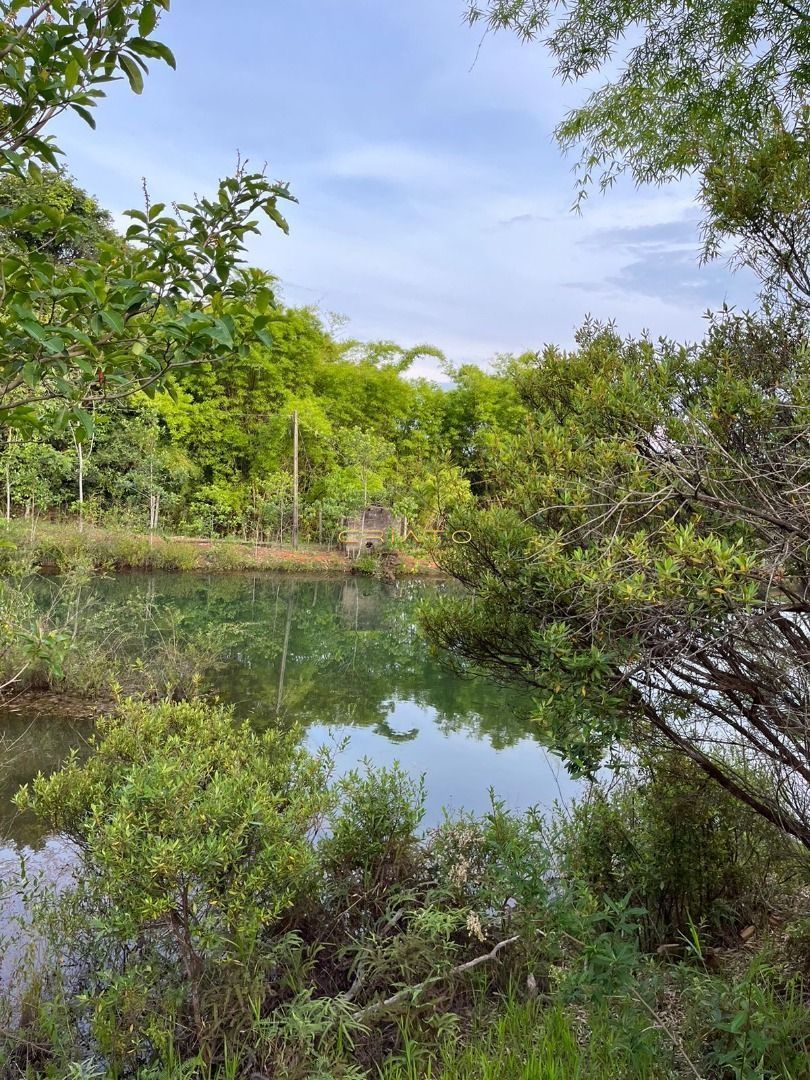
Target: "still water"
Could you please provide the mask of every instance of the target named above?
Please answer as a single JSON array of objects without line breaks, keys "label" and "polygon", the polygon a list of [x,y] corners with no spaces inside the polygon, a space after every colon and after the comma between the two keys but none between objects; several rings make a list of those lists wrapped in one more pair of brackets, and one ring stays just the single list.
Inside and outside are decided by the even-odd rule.
[{"label": "still water", "polygon": [[[483,811],[489,804],[489,788],[512,808],[545,807],[570,795],[574,786],[556,760],[550,757],[533,735],[530,698],[486,680],[458,677],[430,653],[416,627],[417,604],[451,586],[438,581],[410,580],[391,585],[356,577],[146,575],[131,574],[94,581],[88,614],[103,629],[123,619],[127,627],[127,648],[134,662],[157,637],[191,643],[217,657],[205,666],[205,687],[259,727],[298,724],[310,746],[347,742],[337,761],[341,772],[366,758],[377,764],[399,763],[413,775],[425,775],[428,823],[439,819],[443,808]],[[59,702],[22,703],[0,713],[0,728],[14,746],[10,764],[0,776],[0,831],[15,845],[38,847],[46,841],[36,823],[15,815],[10,799],[17,787],[40,771],[54,771],[72,747],[82,747],[92,726],[80,706],[67,713]]]}]

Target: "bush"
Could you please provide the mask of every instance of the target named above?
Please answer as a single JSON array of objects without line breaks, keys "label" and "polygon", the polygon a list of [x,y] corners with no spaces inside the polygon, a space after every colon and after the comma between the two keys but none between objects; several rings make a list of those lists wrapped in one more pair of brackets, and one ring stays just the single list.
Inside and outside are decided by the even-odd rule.
[{"label": "bush", "polygon": [[[26,974],[24,1025],[0,1041],[0,1067],[9,1075],[45,1076],[86,1075],[223,1078],[274,1075],[289,1077],[481,1077],[572,1074],[610,1080],[701,1075],[719,1080],[800,1076],[810,1032],[800,979],[761,952],[738,981],[710,971],[695,920],[720,929],[763,898],[755,877],[774,874],[785,854],[758,818],[747,821],[683,762],[654,760],[626,774],[619,786],[579,804],[568,821],[549,828],[536,814],[510,815],[497,800],[482,818],[462,814],[421,833],[424,789],[398,769],[362,768],[332,782],[330,755],[308,753],[291,733],[256,733],[219,705],[127,702],[117,716],[101,720],[87,761],[73,756],[60,771],[21,790],[16,801],[71,839],[78,853],[76,890],[40,901],[41,962]],[[674,930],[682,912],[692,943],[690,964],[665,965],[639,948]]]},{"label": "bush", "polygon": [[369,552],[358,555],[351,567],[353,573],[368,576],[378,576],[380,565],[380,561],[377,555]]},{"label": "bush", "polygon": [[332,819],[330,835],[323,841],[321,852],[325,868],[334,878],[350,884],[351,892],[368,903],[371,898],[388,893],[392,882],[412,879],[415,865],[422,854],[416,835],[424,814],[425,791],[423,782],[415,783],[397,766],[385,771],[376,770],[366,761],[363,771],[354,770],[346,775],[339,784],[340,805]]},{"label": "bush", "polygon": [[[419,837],[423,792],[397,769],[357,772],[332,785],[329,756],[305,752],[293,735],[255,733],[223,708],[196,703],[148,705],[130,702],[100,724],[87,762],[74,756],[51,778],[40,777],[16,799],[71,839],[80,855],[79,885],[73,893],[52,903],[53,951],[40,985],[52,987],[60,970],[71,970],[71,982],[41,1001],[33,1024],[11,1045],[13,1059],[40,1069],[47,1060],[55,1075],[89,1045],[122,1077],[149,1063],[167,1069],[169,1061],[199,1061],[207,1070],[238,1059],[238,1076],[262,1072],[302,1078],[346,1058],[345,1047],[369,1061],[396,1036],[392,1020],[403,1010],[414,1012],[465,1001],[472,989],[462,964],[486,954],[503,938],[510,943],[475,974],[479,986],[506,980],[536,944],[530,930],[521,944],[522,928],[533,925],[548,891],[529,889],[525,856],[537,839],[536,821],[505,818],[500,807],[483,821],[450,821],[426,837]],[[451,870],[462,844],[478,851],[461,888],[453,883]]]},{"label": "bush", "polygon": [[585,799],[573,805],[568,817],[558,817],[552,840],[563,876],[584,886],[599,904],[604,896],[616,902],[623,898],[648,912],[641,926],[643,948],[686,938],[694,925],[711,936],[736,936],[735,930],[764,918],[775,889],[783,889],[795,870],[795,847],[784,835],[730,796],[680,754],[666,753],[647,758],[608,787],[594,784]]},{"label": "bush", "polygon": [[205,557],[209,568],[214,571],[223,572],[238,571],[251,567],[256,563],[252,553],[239,545],[230,545],[225,542],[215,543],[205,551]]},{"label": "bush", "polygon": [[707,1075],[738,1080],[784,1080],[806,1076],[810,1049],[810,1017],[802,978],[771,962],[767,949],[753,957],[745,970],[734,979],[698,972],[681,971],[682,997],[686,1007],[684,1034],[695,1045],[695,1053],[702,1056]]},{"label": "bush", "polygon": [[81,559],[66,569],[51,605],[43,609],[38,597],[32,568],[23,552],[7,552],[5,573],[0,583],[0,693],[15,693],[22,689],[44,689],[66,678],[73,652],[83,587],[87,582],[91,570]]},{"label": "bush", "polygon": [[177,541],[164,541],[154,545],[151,549],[149,569],[172,571],[193,571],[199,566],[199,552],[196,545]]},{"label": "bush", "polygon": [[292,737],[270,732],[258,737],[224,710],[193,703],[152,707],[129,702],[116,717],[101,719],[91,758],[82,763],[75,755],[51,778],[40,777],[17,795],[17,805],[34,811],[77,844],[86,870],[70,911],[92,913],[92,919],[74,923],[91,956],[108,956],[108,970],[94,973],[95,988],[89,1020],[102,1053],[121,1064],[144,1052],[144,1042],[169,1045],[187,1029],[195,1048],[209,1055],[232,1019],[232,1009],[262,987],[254,982],[263,963],[256,946],[267,930],[278,931],[288,910],[311,893],[316,879],[311,834],[330,805],[326,781],[328,761],[301,751]]}]

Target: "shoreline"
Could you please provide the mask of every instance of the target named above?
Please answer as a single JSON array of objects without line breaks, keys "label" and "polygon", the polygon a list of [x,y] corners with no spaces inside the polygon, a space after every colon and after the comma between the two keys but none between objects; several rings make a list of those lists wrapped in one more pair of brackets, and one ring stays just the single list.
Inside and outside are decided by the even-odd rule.
[{"label": "shoreline", "polygon": [[[37,570],[45,574],[58,572],[71,559],[89,559],[94,571],[134,572],[139,571],[190,572],[196,573],[269,572],[378,576],[359,569],[342,551],[312,545],[299,549],[232,538],[212,539],[137,533],[88,525],[39,523],[33,529],[23,521],[11,521],[0,530],[0,540],[9,540],[18,552],[28,555]],[[395,577],[447,577],[427,554],[399,553],[393,571]]]}]

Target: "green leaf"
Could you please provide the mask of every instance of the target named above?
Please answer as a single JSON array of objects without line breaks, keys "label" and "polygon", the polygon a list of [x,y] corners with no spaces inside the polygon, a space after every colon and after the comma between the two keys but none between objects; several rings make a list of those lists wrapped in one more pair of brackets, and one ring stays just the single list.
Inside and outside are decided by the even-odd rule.
[{"label": "green leaf", "polygon": [[100,313],[101,319],[109,328],[118,333],[123,333],[125,328],[125,323],[121,314],[115,310],[103,309]]},{"label": "green leaf", "polygon": [[157,21],[157,10],[153,3],[149,2],[144,5],[138,21],[138,26],[139,34],[144,38],[149,36],[155,28]]},{"label": "green leaf", "polygon": [[22,377],[27,386],[33,389],[37,384],[41,375],[41,366],[33,362],[29,362],[23,365],[22,372]]},{"label": "green leaf", "polygon": [[28,335],[43,344],[44,344],[49,335],[43,326],[33,319],[25,319],[21,321],[21,326]]},{"label": "green leaf", "polygon": [[129,43],[129,47],[133,53],[155,59],[163,60],[170,67],[176,71],[176,60],[170,48],[161,42],[157,42],[142,38],[134,38]]},{"label": "green leaf", "polygon": [[92,129],[96,129],[96,121],[89,109],[74,103],[71,103],[70,108],[80,116]]},{"label": "green leaf", "polygon": [[65,66],[64,74],[65,84],[69,90],[74,88],[79,80],[80,68],[78,63],[73,56]]},{"label": "green leaf", "polygon": [[81,426],[81,430],[76,434],[80,441],[88,440],[92,437],[94,428],[94,417],[84,409],[76,409],[74,415]]},{"label": "green leaf", "polygon": [[214,340],[228,347],[233,347],[234,343],[233,331],[234,327],[233,322],[227,315],[214,323],[207,331],[208,335]]},{"label": "green leaf", "polygon": [[134,93],[141,94],[144,87],[143,73],[138,65],[131,57],[123,53],[118,56],[118,64],[127,77],[130,86]]}]

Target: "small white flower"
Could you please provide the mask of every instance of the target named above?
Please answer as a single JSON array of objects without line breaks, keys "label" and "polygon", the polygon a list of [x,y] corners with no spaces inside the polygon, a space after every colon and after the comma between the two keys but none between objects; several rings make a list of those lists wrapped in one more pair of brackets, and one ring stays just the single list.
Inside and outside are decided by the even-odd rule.
[{"label": "small white flower", "polygon": [[466,924],[467,930],[471,937],[475,937],[478,941],[483,943],[485,939],[482,926],[478,915],[474,912],[470,912],[467,917]]}]

